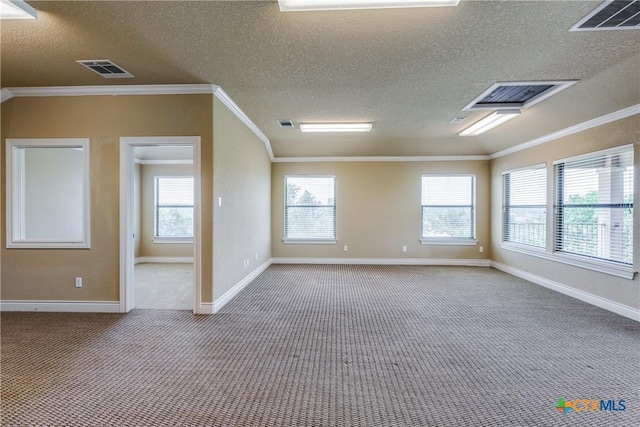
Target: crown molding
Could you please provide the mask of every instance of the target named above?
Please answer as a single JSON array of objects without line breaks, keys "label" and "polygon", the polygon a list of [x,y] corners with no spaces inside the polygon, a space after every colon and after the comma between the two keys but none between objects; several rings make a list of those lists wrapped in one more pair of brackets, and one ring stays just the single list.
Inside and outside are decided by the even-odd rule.
[{"label": "crown molding", "polygon": [[490,160],[490,155],[469,155],[465,156],[462,155],[458,156],[355,156],[325,157],[278,157],[274,158],[273,162],[278,163],[305,163],[328,162],[433,162],[456,161],[479,161]]},{"label": "crown molding", "polygon": [[14,97],[41,97],[64,96],[86,96],[149,95],[176,95],[211,94],[215,96],[224,104],[265,144],[269,157],[273,162],[274,156],[269,139],[228,95],[218,85],[208,84],[178,84],[174,85],[116,85],[94,86],[66,86],[44,87],[17,87],[1,88],[1,103]]},{"label": "crown molding", "polygon": [[221,87],[217,87],[214,94],[223,104],[233,112],[236,117],[242,121],[249,129],[253,131],[256,136],[263,141],[267,150],[270,160],[274,162],[274,154],[269,139],[242,110],[226,93]]},{"label": "crown molding", "polygon": [[14,97],[13,93],[7,88],[2,88],[0,91],[0,103],[2,103]]},{"label": "crown molding", "polygon": [[640,113],[640,104],[637,104],[597,118],[569,127],[512,147],[494,153],[489,156],[492,160],[498,158],[539,145],[564,137],[593,128],[635,115]]},{"label": "crown molding", "polygon": [[39,97],[62,96],[86,96],[129,95],[167,95],[190,94],[213,94],[218,87],[210,84],[180,84],[176,85],[116,85],[94,86],[63,86],[41,87],[12,87],[1,89],[8,91],[12,97]]}]

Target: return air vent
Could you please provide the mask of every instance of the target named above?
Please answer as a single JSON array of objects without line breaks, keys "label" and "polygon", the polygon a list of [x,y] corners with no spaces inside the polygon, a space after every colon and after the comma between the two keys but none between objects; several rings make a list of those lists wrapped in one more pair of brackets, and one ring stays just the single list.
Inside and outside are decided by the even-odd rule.
[{"label": "return air vent", "polygon": [[106,78],[133,78],[134,76],[125,70],[121,67],[109,60],[79,60],[75,61],[87,68]]},{"label": "return air vent", "polygon": [[293,121],[288,119],[279,119],[275,121],[278,123],[279,127],[287,129],[291,129],[295,127]]},{"label": "return air vent", "polygon": [[540,82],[515,82],[497,83],[493,85],[470,103],[462,109],[464,111],[482,109],[525,109],[576,83],[576,81],[542,81]]},{"label": "return air vent", "polygon": [[640,1],[621,1],[617,0],[613,1],[609,0],[604,2],[593,11],[571,28],[570,31],[585,31],[608,30],[617,30],[640,29]]}]

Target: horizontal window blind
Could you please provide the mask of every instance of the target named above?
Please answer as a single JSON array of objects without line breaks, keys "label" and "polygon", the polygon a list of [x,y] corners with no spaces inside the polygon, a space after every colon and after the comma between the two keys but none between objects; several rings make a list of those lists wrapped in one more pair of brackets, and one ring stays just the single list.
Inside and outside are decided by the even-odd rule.
[{"label": "horizontal window blind", "polygon": [[545,165],[540,165],[503,173],[503,241],[529,245],[542,248],[546,247],[546,220],[547,180],[547,170]]},{"label": "horizontal window blind", "polygon": [[475,177],[470,175],[456,176],[434,175],[422,175],[422,195],[421,199],[422,211],[422,239],[475,239]]},{"label": "horizontal window blind", "polygon": [[193,177],[155,177],[155,237],[160,238],[193,238],[194,195],[194,181]]},{"label": "horizontal window blind", "polygon": [[332,240],[336,238],[335,176],[286,176],[285,181],[285,239],[314,240]]},{"label": "horizontal window blind", "polygon": [[555,163],[556,187],[555,225],[554,230],[555,251],[632,265],[633,259],[633,152],[631,147],[618,152],[606,152],[572,160],[562,161]]}]

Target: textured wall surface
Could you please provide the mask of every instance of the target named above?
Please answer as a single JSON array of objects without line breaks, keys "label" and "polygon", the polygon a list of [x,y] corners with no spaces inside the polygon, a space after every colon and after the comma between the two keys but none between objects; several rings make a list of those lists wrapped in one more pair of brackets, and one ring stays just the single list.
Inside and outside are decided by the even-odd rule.
[{"label": "textured wall surface", "polygon": [[[271,258],[271,196],[271,163],[263,142],[247,127],[221,102],[216,97],[214,107],[214,231],[213,264],[214,272],[213,297],[215,301],[259,266]],[[223,202],[218,207],[218,197]]]},{"label": "textured wall surface", "polygon": [[[90,137],[92,248],[87,250],[46,250],[6,249],[5,226],[1,227],[2,300],[52,300],[119,301],[119,138],[125,136],[200,136],[202,140],[202,188],[203,224],[212,223],[212,95],[173,95],[169,96],[127,96],[20,98],[12,99],[2,104],[2,165],[5,161],[5,138]],[[203,226],[203,284],[211,283],[211,227]],[[1,189],[1,223],[5,225],[5,178],[3,173]],[[204,302],[211,301],[210,286],[203,286],[202,298]],[[84,286],[78,289],[73,286],[75,276],[84,277]]]},{"label": "textured wall surface", "polygon": [[[550,200],[553,200],[553,161],[573,156],[627,144],[634,143],[635,159],[634,180],[634,199],[636,203],[640,198],[640,116],[636,115],[632,117],[569,136],[561,139],[496,159],[492,163],[492,204],[491,208],[492,234],[492,259],[499,262],[585,292],[635,308],[640,308],[640,280],[636,274],[635,280],[629,280],[508,250],[501,247],[502,235],[502,172],[517,168],[546,162],[548,170],[547,186]],[[636,206],[634,210],[634,267],[636,272],[640,267],[640,240],[637,235],[640,228],[640,213]]]},{"label": "textured wall surface", "polygon": [[[274,257],[410,258],[471,259],[488,259],[490,190],[488,161],[460,161],[456,162],[342,162],[320,163],[274,163],[272,178],[272,249]],[[421,245],[420,241],[421,235],[421,174],[476,174],[476,223],[478,246]],[[298,174],[305,175],[336,175],[336,224],[337,245],[284,244],[284,176]],[[407,245],[408,252],[402,253],[402,245]],[[484,246],[485,253],[479,253],[479,246]],[[343,251],[343,245],[348,245],[348,252]]]}]

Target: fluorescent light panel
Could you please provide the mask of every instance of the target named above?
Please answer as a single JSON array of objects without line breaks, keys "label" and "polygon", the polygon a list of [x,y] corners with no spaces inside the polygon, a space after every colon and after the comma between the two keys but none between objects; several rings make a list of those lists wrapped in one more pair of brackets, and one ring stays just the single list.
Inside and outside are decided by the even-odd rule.
[{"label": "fluorescent light panel", "polygon": [[24,1],[20,0],[0,0],[0,19],[37,19],[37,14],[36,10]]},{"label": "fluorescent light panel", "polygon": [[293,11],[308,11],[331,10],[362,9],[404,8],[425,7],[456,6],[460,0],[400,0],[396,1],[390,0],[344,0],[340,1],[334,0],[279,0],[280,10],[284,12]]},{"label": "fluorescent light panel", "polygon": [[520,115],[521,111],[517,109],[512,109],[510,110],[498,110],[480,120],[463,131],[458,134],[461,136],[477,136],[514,118]]},{"label": "fluorescent light panel", "polygon": [[372,128],[372,123],[367,123],[301,123],[300,128],[301,132],[369,132]]}]

